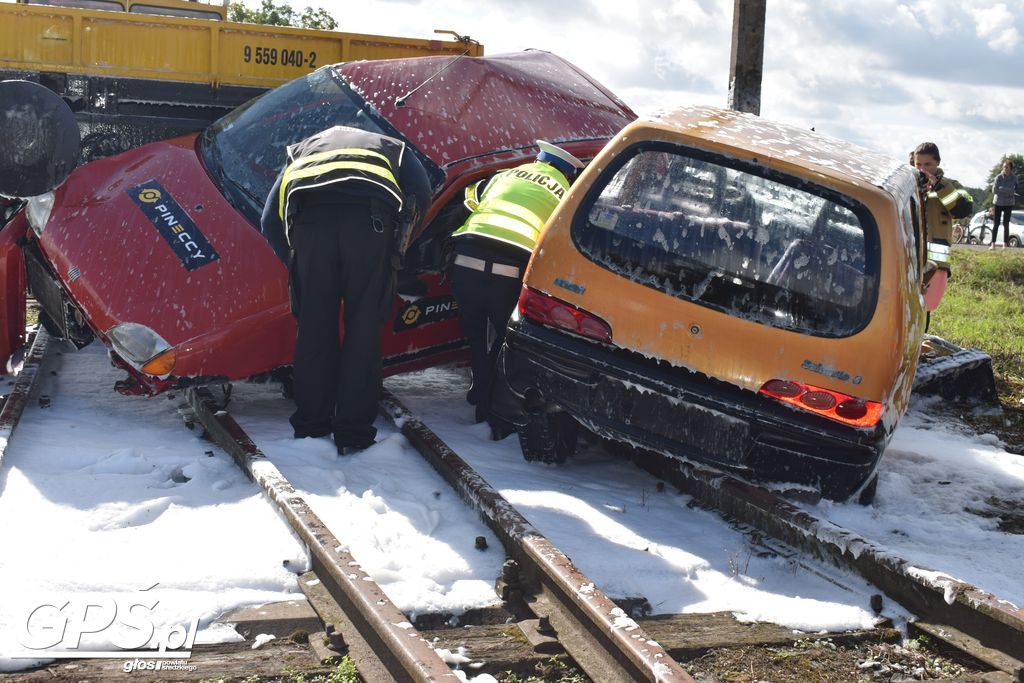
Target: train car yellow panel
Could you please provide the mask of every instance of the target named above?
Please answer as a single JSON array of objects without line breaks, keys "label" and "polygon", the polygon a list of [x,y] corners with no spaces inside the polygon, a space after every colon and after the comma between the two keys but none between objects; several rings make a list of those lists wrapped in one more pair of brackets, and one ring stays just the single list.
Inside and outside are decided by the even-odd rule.
[{"label": "train car yellow panel", "polygon": [[300,76],[324,65],[346,60],[343,56],[342,43],[335,33],[299,31],[259,30],[261,27],[242,24],[228,24],[220,28],[218,73],[222,82],[252,85],[273,86]]},{"label": "train car yellow panel", "polygon": [[147,142],[199,130],[240,105],[277,86],[329,64],[348,61],[452,54],[484,55],[482,45],[448,30],[455,40],[405,38],[223,21],[228,0],[187,1],[181,0],[21,0],[0,3],[0,79],[26,79],[44,84],[71,104],[83,133],[88,139],[83,158],[91,158]]},{"label": "train car yellow panel", "polygon": [[154,0],[131,3],[126,13],[118,3],[105,3],[103,10],[48,5],[0,2],[0,77],[18,77],[17,72],[49,72],[201,83],[214,86],[236,85],[242,88],[271,88],[326,64],[347,61],[447,54],[483,55],[483,46],[467,39],[451,41],[380,36],[219,21],[224,9],[221,5],[171,0]]},{"label": "train car yellow panel", "polygon": [[221,82],[251,85],[272,86],[301,75],[327,64],[346,61],[369,60],[424,56],[438,54],[482,54],[482,47],[475,43],[417,39],[275,27],[230,23],[219,27],[218,72]]},{"label": "train car yellow panel", "polygon": [[82,18],[81,63],[83,67],[110,68],[123,75],[141,77],[166,77],[172,74],[177,80],[206,80],[211,70],[211,41],[215,25],[203,23],[168,23],[161,17],[147,17],[140,15],[127,20],[110,20],[103,18]]},{"label": "train car yellow panel", "polygon": [[[371,60],[386,59],[396,57],[416,57],[425,55],[424,47],[420,41],[393,39],[353,36],[349,42],[350,55],[349,60]],[[476,43],[456,43],[437,41],[431,41],[431,47],[436,53],[465,54],[472,56],[479,56],[483,55],[482,48]]]},{"label": "train car yellow panel", "polygon": [[74,24],[71,17],[44,13],[40,14],[21,11],[14,5],[5,7],[0,3],[0,67],[9,64],[23,68],[36,69],[69,63],[73,60]]}]

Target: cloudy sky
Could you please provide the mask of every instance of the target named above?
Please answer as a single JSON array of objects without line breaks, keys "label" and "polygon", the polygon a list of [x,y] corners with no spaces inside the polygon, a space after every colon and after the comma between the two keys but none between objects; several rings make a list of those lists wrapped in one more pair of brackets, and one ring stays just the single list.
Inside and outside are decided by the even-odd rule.
[{"label": "cloudy sky", "polygon": [[[918,143],[929,139],[939,145],[947,174],[970,186],[980,186],[1003,153],[1024,153],[1024,0],[858,0],[768,0],[761,115],[810,128],[902,158]],[[489,54],[536,48],[552,51],[576,64],[613,90],[640,114],[686,104],[726,105],[733,5],[732,0],[647,0],[644,4],[609,0],[326,0],[315,4],[333,13],[342,31],[431,38],[434,29],[450,29],[481,41]]]}]

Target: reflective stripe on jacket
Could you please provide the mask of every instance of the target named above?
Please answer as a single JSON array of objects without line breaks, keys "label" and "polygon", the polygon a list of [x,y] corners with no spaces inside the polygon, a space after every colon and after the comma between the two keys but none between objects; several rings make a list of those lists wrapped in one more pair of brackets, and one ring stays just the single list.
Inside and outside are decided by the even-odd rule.
[{"label": "reflective stripe on jacket", "polygon": [[950,246],[935,242],[929,242],[927,246],[927,258],[932,261],[941,269],[949,270],[950,254],[951,250]]},{"label": "reflective stripe on jacket", "polygon": [[532,162],[498,173],[488,184],[475,210],[453,236],[472,234],[498,240],[532,252],[545,223],[569,188],[569,182],[561,172],[552,166],[539,162]]},{"label": "reflective stripe on jacket", "polygon": [[391,200],[396,213],[402,209],[403,197],[397,178],[405,149],[404,143],[394,138],[352,128],[336,126],[288,147],[289,162],[285,169],[280,187],[279,208],[281,218],[287,225],[289,214],[289,200],[294,193],[346,182],[368,183],[383,191],[372,194]]},{"label": "reflective stripe on jacket", "polygon": [[948,244],[952,243],[953,220],[967,217],[971,215],[973,208],[973,201],[970,193],[963,189],[959,182],[942,175],[928,193],[925,206],[926,220],[930,241],[944,241]]}]

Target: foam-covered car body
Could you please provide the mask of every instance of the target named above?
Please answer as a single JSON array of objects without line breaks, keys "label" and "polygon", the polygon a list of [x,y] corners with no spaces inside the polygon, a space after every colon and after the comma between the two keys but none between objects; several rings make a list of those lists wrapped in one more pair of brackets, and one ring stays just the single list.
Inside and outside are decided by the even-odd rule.
[{"label": "foam-covered car body", "polygon": [[558,432],[566,415],[604,437],[720,467],[759,480],[803,483],[833,498],[846,498],[867,482],[909,399],[925,323],[921,283],[927,255],[915,174],[909,166],[840,140],[742,113],[695,106],[637,122],[624,129],[586,169],[548,223],[526,274],[523,293],[502,353],[494,404],[499,416],[517,425],[527,459],[562,460],[574,441]]},{"label": "foam-covered car body", "polygon": [[551,53],[530,52],[482,58],[434,57],[346,63],[323,68],[280,87],[235,110],[202,133],[151,144],[79,167],[55,192],[30,200],[27,209],[0,232],[0,281],[5,286],[0,325],[0,355],[6,361],[24,341],[24,279],[40,303],[44,322],[53,332],[82,346],[96,336],[110,348],[112,360],[130,373],[119,389],[127,393],[157,393],[172,387],[260,376],[292,363],[296,324],[290,312],[286,267],[259,231],[259,216],[268,191],[285,160],[285,147],[329,126],[342,124],[381,132],[406,140],[423,163],[432,183],[433,203],[408,253],[398,296],[382,331],[385,371],[391,373],[459,359],[465,352],[454,302],[440,272],[443,242],[463,218],[462,191],[467,184],[534,155],[536,138],[557,142],[581,157],[593,156],[623,125],[636,118],[626,105],[594,80]]}]

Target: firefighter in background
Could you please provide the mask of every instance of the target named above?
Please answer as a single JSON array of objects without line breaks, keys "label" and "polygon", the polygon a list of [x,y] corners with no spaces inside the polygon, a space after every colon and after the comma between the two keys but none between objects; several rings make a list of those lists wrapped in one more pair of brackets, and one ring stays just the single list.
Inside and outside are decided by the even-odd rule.
[{"label": "firefighter in background", "polygon": [[973,210],[973,200],[970,194],[955,180],[946,176],[939,166],[941,160],[938,146],[931,142],[923,142],[912,152],[913,164],[922,175],[922,190],[927,194],[924,205],[926,226],[928,237],[928,259],[939,267],[928,282],[925,297],[926,307],[929,312],[936,308],[946,288],[950,273],[949,262],[954,220],[969,217]]},{"label": "firefighter in background", "polygon": [[[518,301],[525,269],[545,223],[569,188],[570,184],[584,164],[570,153],[546,141],[536,141],[540,151],[535,161],[505,170],[466,189],[466,207],[472,212],[462,226],[453,234],[452,245],[454,256],[451,272],[452,291],[458,303],[461,327],[470,344],[473,381],[466,400],[475,407],[475,419],[478,423],[490,418],[490,398],[497,357],[504,339],[507,322]],[[504,430],[492,424],[496,438]]]},{"label": "firefighter in background", "polygon": [[[267,198],[260,228],[280,256],[285,240],[290,248],[289,281],[293,313],[297,316],[298,328],[293,371],[293,393],[297,411],[290,418],[295,438],[333,436],[340,455],[363,449],[375,443],[375,421],[382,380],[380,325],[391,306],[395,276],[406,246],[429,205],[431,191],[426,172],[411,148],[393,137],[337,125],[288,147],[286,164]],[[344,336],[339,341],[339,307],[344,301]]]}]

